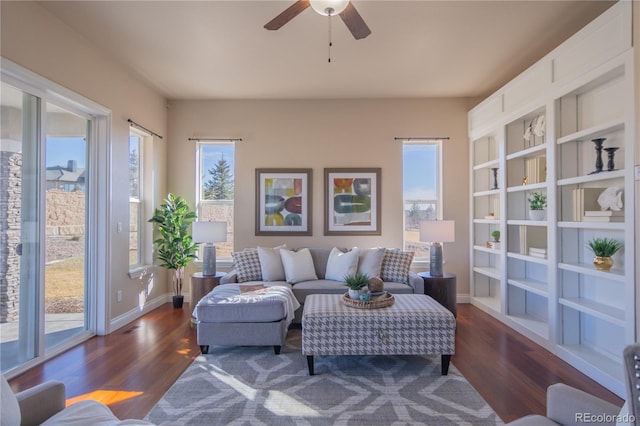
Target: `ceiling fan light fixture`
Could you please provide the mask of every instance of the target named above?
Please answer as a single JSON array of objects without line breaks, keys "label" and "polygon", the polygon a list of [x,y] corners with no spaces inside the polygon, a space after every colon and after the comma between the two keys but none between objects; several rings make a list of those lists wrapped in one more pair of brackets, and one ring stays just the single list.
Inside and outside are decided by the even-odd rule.
[{"label": "ceiling fan light fixture", "polygon": [[349,3],[349,0],[310,0],[311,7],[319,14],[325,16],[334,16],[339,14],[346,9]]}]

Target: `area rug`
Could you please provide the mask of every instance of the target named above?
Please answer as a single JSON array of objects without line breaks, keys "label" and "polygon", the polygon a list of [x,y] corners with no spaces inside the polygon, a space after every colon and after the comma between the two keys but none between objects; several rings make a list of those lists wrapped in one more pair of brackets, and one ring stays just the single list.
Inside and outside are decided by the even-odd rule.
[{"label": "area rug", "polygon": [[447,376],[440,375],[440,357],[414,356],[315,356],[315,376],[309,376],[305,357],[300,353],[299,330],[292,330],[280,355],[275,355],[272,347],[211,347],[209,354],[199,356],[187,369],[149,413],[145,419],[159,425],[404,425],[503,425],[502,421],[452,364]]}]

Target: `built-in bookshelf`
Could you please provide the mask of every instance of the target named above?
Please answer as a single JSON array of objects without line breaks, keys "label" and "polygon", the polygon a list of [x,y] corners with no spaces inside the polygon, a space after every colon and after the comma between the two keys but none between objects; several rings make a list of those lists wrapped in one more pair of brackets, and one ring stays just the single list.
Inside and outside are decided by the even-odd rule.
[{"label": "built-in bookshelf", "polygon": [[[471,198],[471,302],[547,348],[619,395],[624,396],[622,353],[625,346],[636,341],[635,249],[634,234],[635,207],[632,163],[635,153],[633,58],[630,41],[618,35],[631,30],[631,7],[621,1],[533,66],[472,110],[469,115],[469,126],[473,192]],[[594,268],[587,242],[596,237],[614,238],[623,244],[623,249],[613,257],[614,267],[608,272]],[[534,192],[547,196],[548,207],[543,217],[530,218],[528,201]],[[501,237],[498,245],[489,244],[493,230],[500,230]],[[600,53],[594,57],[593,47],[597,45]]]}]

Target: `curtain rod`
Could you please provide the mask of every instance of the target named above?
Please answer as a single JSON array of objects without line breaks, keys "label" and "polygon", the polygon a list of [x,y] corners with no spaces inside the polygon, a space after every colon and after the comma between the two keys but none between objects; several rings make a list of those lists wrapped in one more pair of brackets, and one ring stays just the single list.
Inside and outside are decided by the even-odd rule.
[{"label": "curtain rod", "polygon": [[160,135],[156,133],[137,123],[130,119],[128,119],[128,123],[132,126],[136,127],[150,134],[159,138],[159,139],[163,139],[163,136]]},{"label": "curtain rod", "polygon": [[404,141],[421,140],[431,141],[440,140],[448,140],[451,138],[447,137],[396,137],[393,139],[397,141],[400,140]]},{"label": "curtain rod", "polygon": [[241,138],[188,138],[189,141],[198,141],[196,142],[205,141],[223,141],[240,142],[244,139]]}]

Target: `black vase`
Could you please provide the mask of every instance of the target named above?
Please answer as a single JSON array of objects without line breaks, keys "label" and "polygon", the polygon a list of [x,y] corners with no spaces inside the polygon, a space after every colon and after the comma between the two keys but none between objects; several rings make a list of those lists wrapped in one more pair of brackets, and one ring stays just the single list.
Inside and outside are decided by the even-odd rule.
[{"label": "black vase", "polygon": [[594,174],[602,172],[603,168],[602,152],[603,148],[602,146],[606,138],[597,138],[592,140],[592,141],[595,145],[596,155],[596,160],[595,167],[597,169],[589,174]]},{"label": "black vase", "polygon": [[183,307],[184,297],[183,295],[174,295],[172,300],[173,302],[173,307],[176,308],[181,308]]}]

